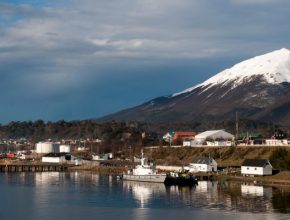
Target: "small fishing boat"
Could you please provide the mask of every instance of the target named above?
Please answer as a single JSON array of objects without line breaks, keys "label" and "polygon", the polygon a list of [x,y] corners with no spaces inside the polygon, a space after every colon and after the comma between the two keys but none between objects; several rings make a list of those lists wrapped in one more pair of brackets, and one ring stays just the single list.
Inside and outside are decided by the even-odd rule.
[{"label": "small fishing boat", "polygon": [[184,186],[190,186],[197,185],[198,183],[197,178],[194,177],[191,173],[182,171],[184,172],[171,172],[167,174],[164,184],[169,186],[173,185]]},{"label": "small fishing boat", "polygon": [[135,181],[148,182],[164,183],[166,178],[166,174],[159,174],[155,168],[155,166],[145,164],[145,160],[143,150],[141,152],[141,164],[136,166],[133,170],[129,171],[128,172],[127,174],[123,174],[123,180]]}]

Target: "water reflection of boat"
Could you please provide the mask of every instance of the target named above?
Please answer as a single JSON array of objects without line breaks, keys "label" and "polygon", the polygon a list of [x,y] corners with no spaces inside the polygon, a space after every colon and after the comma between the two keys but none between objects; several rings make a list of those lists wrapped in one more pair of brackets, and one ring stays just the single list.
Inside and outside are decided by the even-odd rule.
[{"label": "water reflection of boat", "polygon": [[136,166],[132,171],[128,171],[128,174],[123,174],[123,179],[126,180],[144,182],[151,182],[164,183],[166,176],[166,174],[158,174],[154,166],[149,165],[145,164],[145,160],[144,155],[142,150],[141,155],[141,164]]},{"label": "water reflection of boat", "polygon": [[165,194],[166,189],[164,184],[160,183],[143,182],[131,181],[124,181],[123,184],[123,188],[127,190],[125,191],[132,192],[133,197],[138,201],[139,201],[142,208],[147,204],[153,196],[153,195],[160,194]]},{"label": "water reflection of boat", "polygon": [[218,189],[217,191],[218,186],[218,182],[214,181],[199,181],[197,187],[196,185],[195,191],[198,193],[203,193],[208,196],[211,194],[213,194],[217,193]]}]

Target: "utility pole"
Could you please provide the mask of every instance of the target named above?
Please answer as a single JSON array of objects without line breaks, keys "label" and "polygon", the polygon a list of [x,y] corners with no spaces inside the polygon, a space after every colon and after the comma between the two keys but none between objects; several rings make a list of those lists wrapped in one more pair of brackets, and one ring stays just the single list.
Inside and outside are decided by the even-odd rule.
[{"label": "utility pole", "polygon": [[238,120],[238,113],[236,110],[236,142],[238,138],[239,127]]},{"label": "utility pole", "polygon": [[220,152],[220,169],[222,166],[222,159],[221,148],[220,146],[219,152],[220,150],[219,154]]}]

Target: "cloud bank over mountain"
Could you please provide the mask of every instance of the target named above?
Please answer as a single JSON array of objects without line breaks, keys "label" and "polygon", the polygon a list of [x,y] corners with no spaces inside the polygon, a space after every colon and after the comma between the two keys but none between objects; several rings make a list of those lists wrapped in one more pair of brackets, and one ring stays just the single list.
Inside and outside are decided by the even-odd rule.
[{"label": "cloud bank over mountain", "polygon": [[2,106],[0,112],[2,122],[43,118],[48,120],[88,118],[98,116],[140,103],[150,98],[175,92],[185,87],[208,78],[211,74],[247,57],[284,47],[290,48],[289,37],[290,33],[289,14],[290,2],[283,0],[258,0],[254,1],[222,0],[217,3],[208,0],[200,1],[146,0],[129,1],[85,0],[79,1],[71,0],[45,1],[3,0],[0,4],[0,82]]}]

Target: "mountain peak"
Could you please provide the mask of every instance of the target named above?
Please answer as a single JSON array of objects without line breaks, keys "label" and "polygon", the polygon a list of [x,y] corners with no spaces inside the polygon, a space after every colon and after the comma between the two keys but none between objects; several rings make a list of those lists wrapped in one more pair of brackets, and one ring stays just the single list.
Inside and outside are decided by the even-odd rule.
[{"label": "mountain peak", "polygon": [[281,48],[280,50],[272,51],[275,52],[279,52],[286,53],[290,53],[290,50],[286,48]]},{"label": "mountain peak", "polygon": [[290,57],[289,58],[290,54],[290,50],[286,48],[281,48],[281,49],[273,51],[263,55],[259,56],[256,57],[270,56],[274,57],[279,58],[289,59]]},{"label": "mountain peak", "polygon": [[193,87],[187,89],[181,92],[173,94],[172,97],[185,93],[190,92],[199,87],[205,87],[209,88],[216,85],[230,85],[234,88],[240,85],[245,81],[249,81],[256,76],[262,76],[265,82],[272,84],[279,84],[283,82],[290,82],[290,50],[283,48],[263,55],[257,56],[239,63],[230,68],[223,71],[210,78],[204,82]]}]

